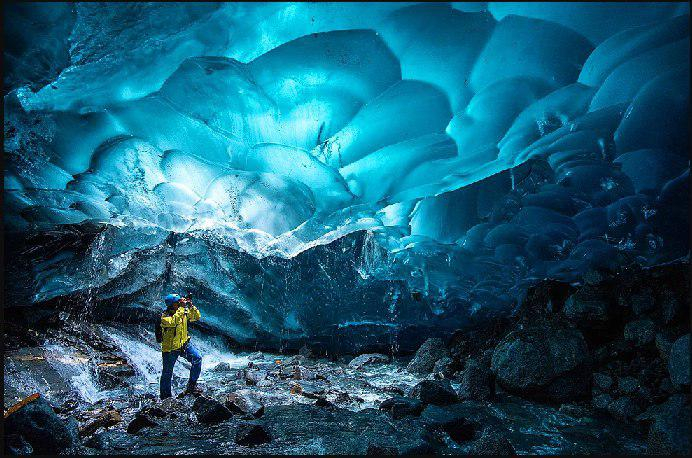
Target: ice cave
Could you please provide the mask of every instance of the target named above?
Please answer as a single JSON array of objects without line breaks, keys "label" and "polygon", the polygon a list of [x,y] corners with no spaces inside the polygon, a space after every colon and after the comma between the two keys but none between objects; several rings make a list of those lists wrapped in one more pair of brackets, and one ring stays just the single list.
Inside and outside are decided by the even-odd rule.
[{"label": "ice cave", "polygon": [[[505,2],[411,3],[77,3],[8,3],[3,5],[3,221],[4,453],[17,454],[690,454],[689,150],[690,3],[563,3]],[[189,324],[191,339],[202,358],[198,392],[159,400],[163,352],[154,335],[170,292],[189,297],[202,318]],[[172,376],[173,391],[180,392],[195,366],[180,355]]]}]

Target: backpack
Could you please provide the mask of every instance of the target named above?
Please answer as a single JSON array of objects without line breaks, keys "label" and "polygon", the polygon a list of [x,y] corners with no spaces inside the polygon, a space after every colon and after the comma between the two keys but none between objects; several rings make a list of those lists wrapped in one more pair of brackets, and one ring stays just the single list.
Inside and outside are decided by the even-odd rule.
[{"label": "backpack", "polygon": [[163,339],[163,336],[161,323],[161,319],[159,316],[159,318],[155,320],[154,327],[154,331],[157,344],[158,343],[162,343]]}]

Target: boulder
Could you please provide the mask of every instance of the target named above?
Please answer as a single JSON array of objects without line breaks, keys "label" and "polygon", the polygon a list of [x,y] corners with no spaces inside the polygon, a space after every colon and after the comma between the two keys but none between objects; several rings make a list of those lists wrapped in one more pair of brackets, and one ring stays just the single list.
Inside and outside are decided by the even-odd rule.
[{"label": "boulder", "polygon": [[492,357],[491,367],[500,386],[508,391],[521,396],[558,402],[567,402],[585,397],[588,393],[591,379],[590,362],[588,348],[583,336],[577,329],[557,328],[550,325],[540,325],[512,331],[497,345]]},{"label": "boulder", "polygon": [[448,355],[448,352],[442,339],[438,338],[429,338],[422,344],[406,368],[412,373],[423,374],[432,372],[437,361],[441,358]]},{"label": "boulder", "polygon": [[613,378],[607,374],[603,373],[593,373],[593,382],[594,386],[603,391],[607,391],[610,390],[614,383]]},{"label": "boulder", "polygon": [[494,393],[493,375],[489,367],[481,363],[476,359],[469,359],[460,377],[461,381],[458,391],[459,398],[463,400],[487,400],[491,399]]},{"label": "boulder", "polygon": [[235,437],[235,441],[237,444],[250,447],[260,445],[271,441],[271,436],[262,425],[249,423],[245,423],[240,425],[236,431]]},{"label": "boulder", "polygon": [[471,455],[516,456],[516,452],[514,448],[507,438],[508,434],[499,430],[491,428],[486,428],[483,432],[480,438],[475,441],[469,450]]},{"label": "boulder", "polygon": [[587,285],[583,287],[567,299],[563,308],[565,316],[580,327],[604,327],[609,319],[610,301],[600,288]]},{"label": "boulder", "polygon": [[112,389],[127,385],[127,381],[126,379],[135,375],[135,370],[126,360],[118,360],[113,362],[106,362],[97,365],[97,376],[99,384],[106,389]]},{"label": "boulder", "polygon": [[250,415],[258,419],[264,412],[264,405],[250,393],[246,391],[241,390],[229,394],[226,399],[225,405],[230,411]]},{"label": "boulder", "polygon": [[444,377],[448,377],[453,374],[455,364],[454,360],[448,356],[444,356],[435,362],[432,372],[438,376]]},{"label": "boulder", "polygon": [[200,396],[195,401],[191,409],[197,414],[197,418],[200,423],[207,424],[215,424],[230,419],[233,414],[226,406],[216,400]]},{"label": "boulder", "polygon": [[400,419],[406,416],[419,416],[423,408],[423,405],[421,401],[417,399],[400,396],[395,396],[384,401],[380,404],[379,409],[388,413],[395,419]]},{"label": "boulder", "polygon": [[661,455],[674,455],[689,456],[691,452],[690,441],[692,419],[690,413],[690,405],[681,394],[677,396],[673,396],[663,404],[657,407],[656,411],[653,415],[653,422],[649,430],[647,440],[647,453]]},{"label": "boulder", "polygon": [[668,369],[672,383],[676,385],[690,385],[690,334],[688,333],[675,341],[671,348],[668,360]]},{"label": "boulder", "polygon": [[217,372],[215,373],[224,372],[228,372],[232,370],[231,365],[227,362],[220,362],[210,369],[211,372]]},{"label": "boulder", "polygon": [[608,410],[608,408],[613,401],[612,397],[608,394],[604,393],[600,393],[593,396],[592,401],[592,407],[597,410],[604,411]]},{"label": "boulder", "polygon": [[650,289],[647,288],[640,291],[638,291],[632,294],[629,299],[630,305],[634,314],[638,316],[651,311],[655,310],[654,292]]},{"label": "boulder", "polygon": [[389,357],[382,354],[374,353],[372,354],[363,354],[356,357],[349,362],[348,366],[352,368],[359,369],[364,366],[371,364],[383,364],[389,362]]},{"label": "boulder", "polygon": [[622,394],[631,394],[635,392],[640,386],[639,380],[633,377],[625,376],[618,378],[618,391]]},{"label": "boulder", "polygon": [[478,432],[487,427],[502,428],[502,421],[497,418],[486,404],[475,401],[463,401],[465,402],[444,406],[428,405],[420,415],[420,421],[426,429],[432,432],[443,432],[449,435],[451,439],[458,443],[471,440],[475,437]]},{"label": "boulder", "polygon": [[456,403],[460,399],[448,380],[423,380],[412,388],[410,395],[420,400],[423,404],[446,405]]},{"label": "boulder", "polygon": [[130,434],[136,434],[143,429],[149,427],[157,426],[159,424],[155,421],[154,421],[148,413],[140,411],[135,416],[129,423],[126,431]]},{"label": "boulder", "polygon": [[122,418],[119,412],[113,409],[108,409],[98,413],[95,417],[91,419],[79,428],[79,433],[80,437],[85,437],[95,433],[98,429],[113,426],[121,422]]},{"label": "boulder", "polygon": [[641,319],[639,320],[631,321],[625,325],[624,332],[624,336],[625,340],[639,347],[644,346],[654,341],[655,335],[655,326],[652,320],[646,319]]},{"label": "boulder", "polygon": [[630,396],[623,396],[609,403],[607,410],[613,417],[621,421],[629,421],[641,413],[643,408]]},{"label": "boulder", "polygon": [[53,455],[67,453],[79,444],[77,424],[74,420],[66,421],[57,416],[52,407],[42,396],[36,394],[27,398],[10,408],[4,420],[5,453],[20,452],[27,452],[40,455]]}]

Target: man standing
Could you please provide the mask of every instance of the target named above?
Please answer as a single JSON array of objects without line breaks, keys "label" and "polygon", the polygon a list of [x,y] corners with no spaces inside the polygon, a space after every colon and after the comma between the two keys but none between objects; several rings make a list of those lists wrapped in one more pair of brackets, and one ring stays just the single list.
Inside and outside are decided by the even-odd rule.
[{"label": "man standing", "polygon": [[163,313],[161,319],[162,341],[161,346],[163,367],[160,382],[160,399],[171,397],[171,385],[174,366],[179,356],[183,357],[191,363],[190,374],[187,388],[180,396],[197,393],[198,391],[196,384],[201,371],[202,357],[191,343],[188,333],[188,322],[200,320],[201,314],[188,298],[182,298],[177,294],[169,294],[165,299],[166,309]]}]

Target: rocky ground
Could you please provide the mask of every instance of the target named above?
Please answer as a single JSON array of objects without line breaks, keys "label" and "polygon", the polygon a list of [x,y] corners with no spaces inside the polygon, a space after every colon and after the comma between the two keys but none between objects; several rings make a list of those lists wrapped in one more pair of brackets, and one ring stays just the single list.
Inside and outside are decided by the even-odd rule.
[{"label": "rocky ground", "polygon": [[[412,357],[372,354],[325,358],[306,346],[296,355],[283,355],[243,352],[228,357],[211,347],[204,347],[203,395],[163,401],[156,399],[157,353],[147,334],[133,335],[120,328],[37,314],[6,330],[5,389],[5,449],[6,453],[157,454],[204,453],[283,454],[299,453],[390,454],[417,453],[456,454],[515,454],[659,453],[687,454],[690,450],[690,376],[688,263],[617,272],[589,272],[581,285],[547,281],[534,285],[512,317],[476,329],[428,339]],[[186,367],[179,362],[174,381],[178,392],[185,383]],[[42,394],[38,397],[7,411],[9,405],[34,391]]]}]

